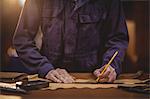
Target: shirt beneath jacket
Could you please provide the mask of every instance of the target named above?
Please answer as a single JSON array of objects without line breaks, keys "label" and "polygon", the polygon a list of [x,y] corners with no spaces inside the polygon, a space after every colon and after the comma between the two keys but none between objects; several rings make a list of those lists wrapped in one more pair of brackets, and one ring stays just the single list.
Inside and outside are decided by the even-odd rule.
[{"label": "shirt beneath jacket", "polygon": [[[128,34],[125,19],[122,8],[121,3],[117,0],[27,0],[26,2],[19,21],[16,30],[13,41],[18,54],[23,63],[29,67],[35,73],[39,73],[40,77],[44,77],[49,71],[55,68],[62,68],[66,69],[70,72],[87,72],[95,70],[97,68],[99,68],[108,63],[108,62],[115,52],[118,51],[119,53],[112,63],[111,66],[115,68],[115,70],[119,75],[120,71],[120,67],[122,63],[125,52],[128,45]],[[34,39],[38,30],[40,25],[43,33],[42,46],[41,52],[35,45]]]}]

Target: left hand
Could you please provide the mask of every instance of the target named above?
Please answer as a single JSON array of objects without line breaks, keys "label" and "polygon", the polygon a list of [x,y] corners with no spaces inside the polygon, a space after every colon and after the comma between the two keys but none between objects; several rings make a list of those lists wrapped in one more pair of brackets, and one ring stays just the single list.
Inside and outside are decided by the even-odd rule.
[{"label": "left hand", "polygon": [[109,66],[106,70],[103,75],[100,75],[100,74],[106,65],[105,65],[99,69],[96,69],[93,73],[96,77],[100,77],[99,83],[100,82],[114,82],[112,81],[116,80],[117,74],[115,70],[112,66]]},{"label": "left hand", "polygon": [[47,74],[45,78],[53,81],[53,82],[62,83],[73,83],[75,78],[73,77],[64,69],[57,68],[57,69],[50,70]]}]

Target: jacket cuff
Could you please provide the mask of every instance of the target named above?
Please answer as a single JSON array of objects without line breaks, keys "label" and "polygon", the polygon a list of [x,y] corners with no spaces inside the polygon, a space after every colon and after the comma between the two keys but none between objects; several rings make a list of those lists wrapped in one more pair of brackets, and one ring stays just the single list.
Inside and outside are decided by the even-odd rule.
[{"label": "jacket cuff", "polygon": [[118,76],[121,72],[120,67],[113,64],[110,65],[115,69],[116,74],[117,72],[117,78]]},{"label": "jacket cuff", "polygon": [[45,64],[44,66],[40,67],[39,71],[38,72],[39,77],[44,78],[45,78],[46,74],[51,70],[54,69],[53,65],[51,64]]}]

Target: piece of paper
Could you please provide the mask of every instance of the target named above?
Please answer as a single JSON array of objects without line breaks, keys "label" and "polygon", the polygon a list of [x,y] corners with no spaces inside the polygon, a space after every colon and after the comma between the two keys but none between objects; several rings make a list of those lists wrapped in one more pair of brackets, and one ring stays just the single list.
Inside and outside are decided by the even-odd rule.
[{"label": "piece of paper", "polygon": [[[120,86],[125,86],[129,87],[127,86],[131,87],[140,86],[145,86],[145,84],[141,84],[145,82],[146,81],[142,81],[137,79],[118,79],[115,81],[113,82],[115,83],[109,84],[97,83],[95,79],[97,78],[95,78],[90,76],[88,77],[87,77],[83,79],[82,76],[79,80],[79,78],[75,80],[75,82],[70,84],[58,83],[53,83],[52,81],[48,80],[47,81],[51,82],[49,83],[49,87],[47,88],[42,89],[44,90],[48,90],[46,89],[52,90],[61,89],[76,88],[80,88],[78,89],[83,88],[88,88],[93,89],[102,88],[106,89],[104,88],[118,88]],[[30,76],[30,79],[28,80],[38,80],[38,79],[42,80],[40,77],[39,79],[36,75],[34,76]],[[135,84],[137,83],[142,83],[140,84]],[[42,79],[44,80],[46,80],[46,79]]]},{"label": "piece of paper", "polygon": [[101,88],[116,88],[119,86],[115,84],[84,84],[74,83],[70,84],[58,83],[50,83],[48,88],[44,88],[44,90],[47,89],[54,90],[58,89],[62,89],[75,88],[79,88],[77,89],[84,88],[88,88],[92,89]]},{"label": "piece of paper", "polygon": [[49,88],[49,90],[64,89],[74,88],[79,89],[83,88],[98,89],[102,89],[115,88],[122,87],[120,86],[130,87],[145,86],[147,86],[147,84],[85,84],[73,83],[69,84],[59,83],[49,83],[49,87],[41,89],[44,90],[48,90]]},{"label": "piece of paper", "polygon": [[[104,89],[109,88],[118,88],[120,86],[134,87],[137,86],[144,86],[147,84],[135,84],[135,82],[138,83],[136,82],[140,82],[140,80],[134,79],[123,79],[117,80],[112,84],[102,84],[98,83],[93,79],[76,79],[76,80],[75,82],[70,84],[60,83],[54,83],[50,82],[49,85],[49,87],[48,88],[44,88],[44,90],[47,89],[53,90],[60,89],[76,88],[78,89],[83,88],[97,89],[100,88]],[[120,83],[122,84],[119,84]]]},{"label": "piece of paper", "polygon": [[76,78],[75,83],[85,83],[90,84],[97,83],[96,80],[92,79],[77,79]]}]

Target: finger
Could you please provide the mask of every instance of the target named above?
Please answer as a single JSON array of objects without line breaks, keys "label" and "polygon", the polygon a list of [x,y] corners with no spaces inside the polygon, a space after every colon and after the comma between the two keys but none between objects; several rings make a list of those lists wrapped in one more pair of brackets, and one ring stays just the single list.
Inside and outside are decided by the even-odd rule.
[{"label": "finger", "polygon": [[61,75],[55,70],[53,73],[54,76],[62,82],[63,82],[64,77]]},{"label": "finger", "polygon": [[115,78],[114,76],[110,76],[108,82],[112,82],[116,79]]},{"label": "finger", "polygon": [[66,77],[63,79],[65,79],[64,83],[72,83],[73,82],[70,78]]},{"label": "finger", "polygon": [[57,70],[51,70],[48,74],[49,77],[46,77],[55,82],[57,82],[61,83],[62,81],[57,78],[58,74],[56,71]]},{"label": "finger", "polygon": [[74,79],[72,80],[76,80],[76,77],[72,76],[70,76]]},{"label": "finger", "polygon": [[72,82],[76,81],[74,79],[76,78],[72,76],[68,73],[67,72],[69,80],[71,80],[71,82]]},{"label": "finger", "polygon": [[68,72],[64,69],[57,68],[59,69],[55,69],[59,72],[58,73],[66,75],[67,73]]},{"label": "finger", "polygon": [[74,78],[73,80],[72,76],[70,76],[70,74],[64,69],[57,69],[59,73],[60,75],[61,73],[61,76],[65,79],[62,79],[63,81],[67,83],[71,83],[74,82]]},{"label": "finger", "polygon": [[65,77],[61,75],[60,75],[58,79],[62,81],[64,83],[66,83]]},{"label": "finger", "polygon": [[62,73],[61,74],[59,70],[61,70],[59,68],[55,70],[56,71],[52,73],[58,78],[56,79],[58,79],[62,82],[64,83],[65,77]]},{"label": "finger", "polygon": [[50,75],[46,76],[46,78],[55,82],[61,83],[62,81],[56,78],[53,74],[48,74]]},{"label": "finger", "polygon": [[68,72],[64,69],[58,69],[58,72],[63,75],[69,77],[71,77],[72,78]]},{"label": "finger", "polygon": [[111,71],[109,67],[108,67],[104,73],[105,74],[100,75],[99,78],[104,78],[108,77]]},{"label": "finger", "polygon": [[101,67],[100,69],[96,69],[94,72],[94,75],[97,77],[99,77],[100,74],[104,67],[105,66]]},{"label": "finger", "polygon": [[51,80],[53,80],[55,82],[61,83],[62,81],[57,78],[53,75],[51,76]]},{"label": "finger", "polygon": [[98,80],[100,81],[98,82],[105,83],[103,82],[108,82],[109,78],[103,78]]},{"label": "finger", "polygon": [[108,82],[113,82],[116,78],[116,72],[114,70],[109,74],[109,78]]},{"label": "finger", "polygon": [[93,73],[97,78],[100,74],[100,69],[96,69]]},{"label": "finger", "polygon": [[66,75],[65,70],[61,69],[60,70],[59,68],[55,70],[59,73],[59,75],[63,76],[64,75],[65,76]]},{"label": "finger", "polygon": [[71,76],[68,77],[71,82],[74,82],[75,81],[73,77]]},{"label": "finger", "polygon": [[105,67],[104,65],[101,69],[100,67],[101,71],[101,72],[98,77],[101,79],[104,78],[108,77],[109,73],[110,73],[110,69],[108,68],[103,72],[105,73],[102,73]]},{"label": "finger", "polygon": [[60,80],[64,83],[72,83],[72,82],[68,76],[61,71],[61,69],[57,69],[57,72],[60,74],[57,76],[59,80]]},{"label": "finger", "polygon": [[62,77],[59,79],[61,79],[63,83],[71,83],[73,82],[69,79],[71,78],[66,77]]},{"label": "finger", "polygon": [[109,82],[113,82],[115,80],[114,76],[113,76],[109,77],[108,83]]},{"label": "finger", "polygon": [[71,83],[76,81],[71,77],[73,76],[67,75],[66,74],[65,80],[66,78],[67,82]]}]

